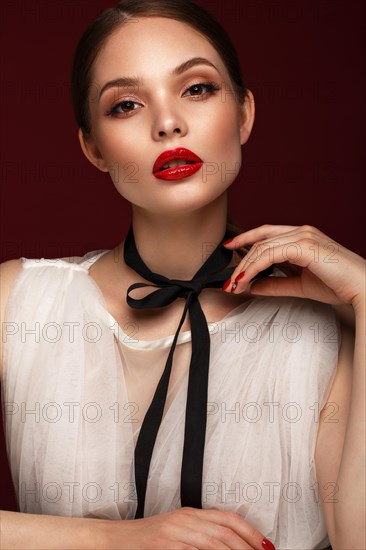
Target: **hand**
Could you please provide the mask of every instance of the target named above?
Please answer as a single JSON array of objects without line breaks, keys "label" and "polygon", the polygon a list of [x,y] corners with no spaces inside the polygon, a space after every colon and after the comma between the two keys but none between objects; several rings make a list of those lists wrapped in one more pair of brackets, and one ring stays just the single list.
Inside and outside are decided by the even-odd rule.
[{"label": "hand", "polygon": [[[273,264],[290,263],[296,272],[290,277],[270,277],[254,282],[250,290],[251,294],[256,294],[272,296],[293,296],[307,298],[331,304],[350,304],[356,307],[364,301],[366,284],[365,269],[366,263],[363,258],[332,240],[317,229],[307,225],[298,227],[294,226],[264,225],[236,236],[226,247],[233,249],[249,244],[253,244],[249,252],[238,265],[230,278],[233,283],[238,275],[245,272],[237,282],[237,287],[233,292],[238,293],[243,292],[251,280],[260,272]],[[225,290],[230,292],[231,284]]]},{"label": "hand", "polygon": [[245,550],[249,549],[260,550],[276,550],[271,542],[240,516],[231,512],[184,507],[173,511],[137,520],[111,521],[103,522],[105,537],[103,548],[146,550],[191,550],[228,549]]}]

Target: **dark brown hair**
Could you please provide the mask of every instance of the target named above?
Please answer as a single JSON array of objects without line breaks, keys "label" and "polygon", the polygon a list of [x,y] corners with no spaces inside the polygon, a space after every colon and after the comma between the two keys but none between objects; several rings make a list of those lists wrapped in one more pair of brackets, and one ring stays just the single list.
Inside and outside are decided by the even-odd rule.
[{"label": "dark brown hair", "polygon": [[86,137],[91,133],[91,121],[89,107],[89,92],[92,86],[93,68],[94,61],[107,39],[116,29],[132,19],[139,17],[159,16],[177,20],[190,25],[207,39],[219,54],[228,71],[237,100],[242,104],[247,94],[247,89],[243,81],[239,61],[234,47],[228,35],[219,22],[202,7],[190,0],[125,0],[103,12],[87,27],[80,40],[75,51],[71,75],[71,98],[76,121]]}]

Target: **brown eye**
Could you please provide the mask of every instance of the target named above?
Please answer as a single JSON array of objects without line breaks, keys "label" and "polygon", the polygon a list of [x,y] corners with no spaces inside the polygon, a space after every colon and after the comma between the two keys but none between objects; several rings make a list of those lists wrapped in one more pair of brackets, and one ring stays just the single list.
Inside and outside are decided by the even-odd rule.
[{"label": "brown eye", "polygon": [[204,93],[205,86],[201,84],[196,84],[198,85],[192,85],[194,86],[190,87],[190,91],[191,91],[193,95],[201,95],[201,93]]},{"label": "brown eye", "polygon": [[127,113],[131,111],[134,111],[135,109],[134,105],[138,105],[139,104],[134,101],[130,101],[126,100],[128,101],[122,101],[113,107],[113,112],[118,112],[120,107],[123,113]]},{"label": "brown eye", "polygon": [[107,115],[110,116],[121,114],[121,115],[126,114],[127,114],[136,110],[138,109],[133,107],[135,106],[133,105],[140,105],[140,104],[134,101],[130,100],[125,100],[116,104]]},{"label": "brown eye", "polygon": [[124,101],[120,103],[119,104],[124,112],[132,110],[134,110],[133,108],[134,102],[130,101]]},{"label": "brown eye", "polygon": [[[197,96],[201,96],[213,94],[215,91],[219,90],[219,86],[213,83],[209,82],[205,83],[200,83],[194,84],[188,88],[184,94],[182,95]],[[191,92],[188,95],[187,92]]]}]

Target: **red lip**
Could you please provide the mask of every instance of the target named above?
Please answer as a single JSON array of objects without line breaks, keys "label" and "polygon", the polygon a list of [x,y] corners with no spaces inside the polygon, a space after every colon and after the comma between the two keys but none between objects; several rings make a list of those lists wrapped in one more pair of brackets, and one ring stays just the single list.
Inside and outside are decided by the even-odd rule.
[{"label": "red lip", "polygon": [[[176,148],[176,149],[163,152],[156,160],[153,166],[153,175],[159,179],[172,180],[182,179],[189,176],[198,171],[203,163],[202,159],[188,149],[182,148]],[[163,166],[173,160],[189,161],[193,164],[182,164],[182,165],[162,170]]]}]

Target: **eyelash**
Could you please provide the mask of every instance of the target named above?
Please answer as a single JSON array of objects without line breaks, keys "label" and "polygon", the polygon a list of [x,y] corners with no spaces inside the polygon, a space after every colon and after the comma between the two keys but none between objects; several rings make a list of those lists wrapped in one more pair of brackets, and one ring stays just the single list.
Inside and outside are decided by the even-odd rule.
[{"label": "eyelash", "polygon": [[213,82],[200,82],[190,86],[184,93],[185,93],[192,88],[200,86],[203,86],[207,88],[207,89],[206,93],[202,94],[199,95],[201,96],[210,95],[215,93],[215,92],[220,90],[219,86]]},{"label": "eyelash", "polygon": [[[185,90],[184,94],[193,88],[198,87],[204,87],[208,90],[204,93],[198,95],[200,97],[209,95],[210,96],[221,89],[219,86],[213,82],[200,82],[192,85]],[[117,112],[117,109],[124,103],[138,103],[130,99],[126,99],[113,106],[111,110],[105,114],[108,116],[117,117],[127,117],[129,114],[138,109],[133,109],[129,111],[125,112]]]}]

